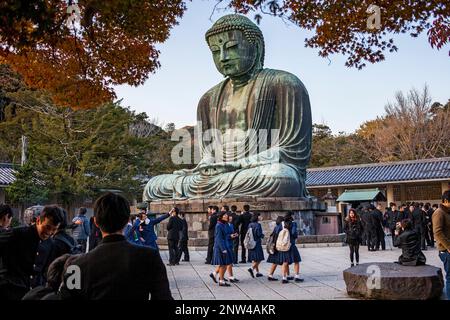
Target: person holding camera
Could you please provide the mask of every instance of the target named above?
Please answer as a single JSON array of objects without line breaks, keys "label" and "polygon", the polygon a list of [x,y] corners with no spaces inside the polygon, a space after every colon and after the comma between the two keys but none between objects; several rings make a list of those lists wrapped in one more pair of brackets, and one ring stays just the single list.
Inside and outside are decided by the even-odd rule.
[{"label": "person holding camera", "polygon": [[148,217],[146,209],[141,209],[139,216],[138,225],[139,225],[138,229],[138,233],[140,240],[143,245],[151,248],[157,250],[159,250],[157,243],[157,236],[155,232],[155,225],[170,217],[170,213],[164,214],[157,218],[152,219]]},{"label": "person holding camera", "polygon": [[427,259],[421,250],[421,234],[412,229],[414,228],[410,219],[405,219],[400,222],[398,222],[396,228],[395,233],[395,237],[394,246],[398,247],[402,249],[402,254],[398,259],[398,263],[402,265],[411,266],[425,265]]}]

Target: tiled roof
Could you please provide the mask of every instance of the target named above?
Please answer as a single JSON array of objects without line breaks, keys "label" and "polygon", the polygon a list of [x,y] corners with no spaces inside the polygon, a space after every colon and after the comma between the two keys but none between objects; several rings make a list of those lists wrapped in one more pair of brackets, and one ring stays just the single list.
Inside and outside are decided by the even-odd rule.
[{"label": "tiled roof", "polygon": [[[346,185],[353,185],[373,183],[386,183],[400,181],[429,180],[450,180],[450,157],[446,158],[440,158],[382,163],[345,166],[318,168],[312,168],[307,170],[307,178],[306,183],[307,187],[333,186]],[[0,163],[0,186],[10,185],[15,179],[14,176],[14,171],[11,164],[4,164]]]},{"label": "tiled roof", "polygon": [[14,182],[15,178],[14,176],[14,172],[12,164],[8,164],[0,163],[0,186],[3,186],[8,185]]},{"label": "tiled roof", "polygon": [[450,158],[438,158],[419,160],[357,165],[308,169],[306,183],[307,187],[333,186],[346,185],[353,185],[373,183],[386,183],[400,181],[439,180],[450,180]]}]

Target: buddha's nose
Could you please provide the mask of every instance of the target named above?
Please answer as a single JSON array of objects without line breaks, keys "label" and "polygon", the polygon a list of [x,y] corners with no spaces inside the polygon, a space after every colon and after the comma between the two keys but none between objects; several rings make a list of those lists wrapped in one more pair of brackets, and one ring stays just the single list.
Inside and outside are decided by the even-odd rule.
[{"label": "buddha's nose", "polygon": [[220,54],[220,61],[223,62],[228,60],[229,58],[228,59],[228,54],[226,50],[227,49],[222,48]]}]

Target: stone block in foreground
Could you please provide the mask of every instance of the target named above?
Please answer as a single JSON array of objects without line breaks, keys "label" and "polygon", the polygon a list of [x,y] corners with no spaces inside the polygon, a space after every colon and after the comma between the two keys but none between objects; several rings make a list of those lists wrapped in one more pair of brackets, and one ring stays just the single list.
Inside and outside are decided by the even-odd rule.
[{"label": "stone block in foreground", "polygon": [[344,269],[343,273],[348,295],[355,298],[370,299],[393,300],[418,300],[439,299],[441,295],[444,286],[443,277],[441,269],[430,265],[418,266],[404,266],[394,263],[365,263],[345,270]]}]

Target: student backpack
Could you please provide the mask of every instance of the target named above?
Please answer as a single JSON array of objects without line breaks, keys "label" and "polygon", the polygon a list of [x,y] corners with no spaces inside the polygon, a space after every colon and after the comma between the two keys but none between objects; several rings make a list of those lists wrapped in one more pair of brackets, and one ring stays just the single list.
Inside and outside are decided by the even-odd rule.
[{"label": "student backpack", "polygon": [[281,252],[285,252],[289,251],[291,243],[290,242],[290,233],[288,229],[284,228],[283,228],[278,235],[278,237],[276,243],[276,250]]},{"label": "student backpack", "polygon": [[251,227],[248,230],[244,239],[244,245],[246,249],[250,250],[254,249],[256,245],[256,241],[254,239],[253,235],[253,231]]},{"label": "student backpack", "polygon": [[268,254],[275,254],[276,250],[276,244],[278,236],[279,235],[275,232],[271,232],[273,233],[270,235],[266,245],[266,250]]}]

